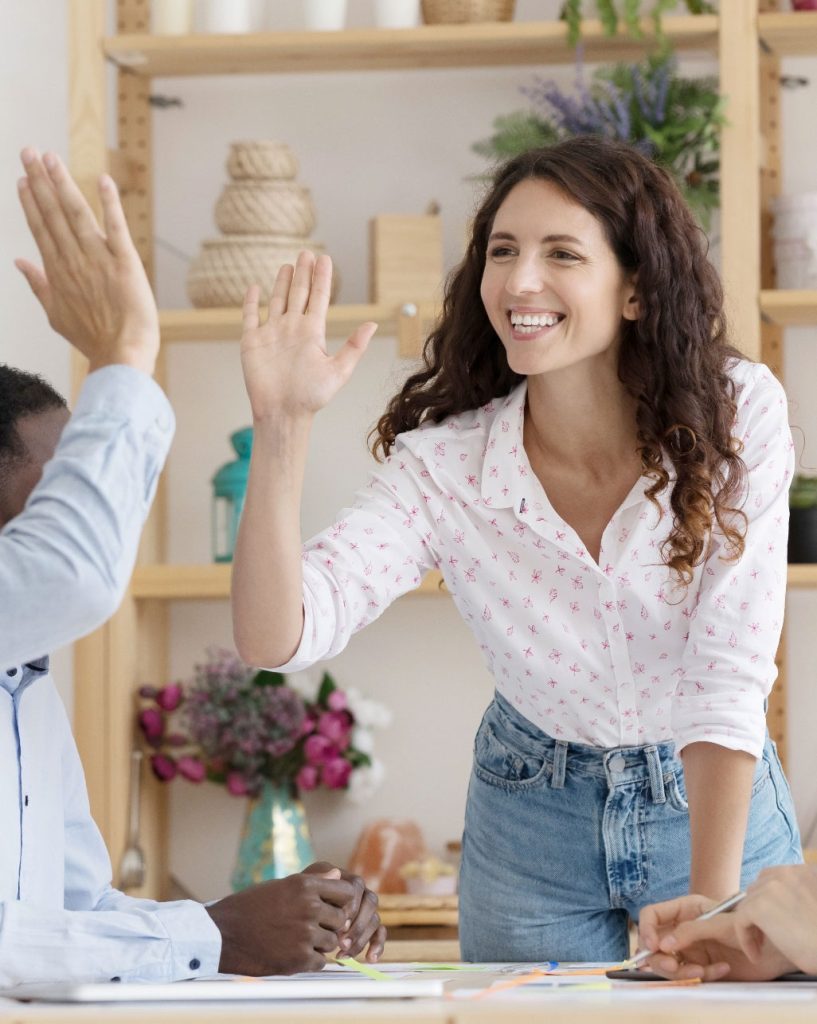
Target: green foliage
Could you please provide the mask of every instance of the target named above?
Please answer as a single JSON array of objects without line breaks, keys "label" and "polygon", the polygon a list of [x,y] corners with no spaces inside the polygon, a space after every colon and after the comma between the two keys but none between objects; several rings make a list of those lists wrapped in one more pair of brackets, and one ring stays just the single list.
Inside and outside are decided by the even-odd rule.
[{"label": "green foliage", "polygon": [[[625,27],[628,33],[636,38],[642,38],[641,18],[647,16],[652,19],[657,39],[664,40],[662,16],[675,5],[676,0],[653,0],[648,10],[642,11],[644,4],[643,0],[596,0],[596,9],[605,35],[612,36],[617,33],[620,21]],[[561,11],[561,17],[568,25],[568,43],[574,46],[580,42],[583,16],[582,7],[582,0],[566,0]],[[715,13],[715,7],[711,0],[686,0],[687,10],[693,14]]]},{"label": "green foliage", "polygon": [[798,474],[793,478],[789,494],[789,504],[791,508],[803,509],[817,507],[817,476]]},{"label": "green foliage", "polygon": [[329,673],[325,672],[322,678],[318,693],[317,703],[323,707],[327,706],[329,696],[337,687],[336,683]]},{"label": "green foliage", "polygon": [[704,227],[708,227],[712,210],[718,206],[720,129],[725,122],[723,99],[719,96],[717,80],[711,77],[688,79],[677,76],[675,59],[666,49],[636,64],[624,63],[597,68],[588,86],[583,80],[579,65],[574,90],[565,93],[554,83],[539,80],[533,88],[521,90],[533,103],[533,109],[501,115],[494,122],[492,136],[474,144],[473,150],[492,161],[500,162],[528,149],[545,146],[579,134],[596,134],[629,142],[672,173],[686,199]]},{"label": "green foliage", "polygon": [[257,672],[252,680],[252,686],[260,687],[269,686],[281,686],[285,685],[285,678],[281,673],[273,672],[269,670],[263,669]]}]

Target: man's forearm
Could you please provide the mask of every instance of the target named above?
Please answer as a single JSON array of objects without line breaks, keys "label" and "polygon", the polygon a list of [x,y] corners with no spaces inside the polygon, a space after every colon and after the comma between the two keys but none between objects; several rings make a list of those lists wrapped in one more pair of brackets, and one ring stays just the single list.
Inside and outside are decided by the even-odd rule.
[{"label": "man's forearm", "polygon": [[685,747],[682,753],[689,809],[691,841],[690,891],[716,899],[724,898],[739,889],[743,851],[756,759],[745,751],[735,751],[712,743],[696,742]]}]

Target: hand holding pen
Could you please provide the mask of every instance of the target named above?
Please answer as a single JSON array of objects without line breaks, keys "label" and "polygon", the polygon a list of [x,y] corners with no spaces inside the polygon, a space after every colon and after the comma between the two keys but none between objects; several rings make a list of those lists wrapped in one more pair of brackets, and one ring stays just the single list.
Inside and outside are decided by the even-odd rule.
[{"label": "hand holding pen", "polygon": [[690,896],[645,908],[640,923],[641,945],[655,951],[648,959],[650,969],[669,978],[698,978],[709,981],[726,977],[730,980],[767,980],[795,970],[817,973],[817,869],[806,864],[766,869],[747,890],[745,898],[735,899],[732,912],[725,912],[700,896]]}]

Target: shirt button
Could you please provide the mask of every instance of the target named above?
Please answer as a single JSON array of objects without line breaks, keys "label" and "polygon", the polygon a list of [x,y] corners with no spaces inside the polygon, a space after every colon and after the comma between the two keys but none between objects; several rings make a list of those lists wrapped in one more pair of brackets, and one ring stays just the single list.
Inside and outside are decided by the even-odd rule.
[{"label": "shirt button", "polygon": [[200,960],[194,957],[189,963],[189,969],[194,970],[198,970],[201,965]]},{"label": "shirt button", "polygon": [[119,976],[115,976],[110,979],[111,982],[115,982],[116,983],[121,982],[121,977]]},{"label": "shirt button", "polygon": [[16,676],[17,672],[17,668],[14,668],[7,670],[7,676],[12,677]]},{"label": "shirt button", "polygon": [[626,764],[625,758],[621,755],[616,755],[609,760],[608,765],[610,771],[617,774],[622,772],[625,770]]}]

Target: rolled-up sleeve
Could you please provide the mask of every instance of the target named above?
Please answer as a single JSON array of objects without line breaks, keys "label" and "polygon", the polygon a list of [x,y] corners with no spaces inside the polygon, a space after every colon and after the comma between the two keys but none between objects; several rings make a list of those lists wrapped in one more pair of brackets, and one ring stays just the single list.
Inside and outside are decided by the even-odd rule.
[{"label": "rolled-up sleeve", "polygon": [[108,366],[89,375],[55,452],[21,514],[12,519],[0,533],[0,666],[24,663],[75,640],[97,627],[115,611],[130,577],[141,533],[174,432],[174,413],[159,386],[147,375],[128,366]]},{"label": "rolled-up sleeve", "polygon": [[300,671],[320,660],[331,658],[344,649],[353,634],[380,616],[395,599],[420,585],[424,574],[438,563],[433,548],[433,524],[429,507],[430,497],[421,461],[398,443],[398,448],[370,478],[366,488],[357,493],[353,507],[343,511],[333,525],[307,542],[303,549],[304,625],[300,645],[290,661],[276,669],[287,672]]},{"label": "rolled-up sleeve", "polygon": [[765,368],[761,376],[740,395],[736,435],[743,444],[742,457],[749,473],[742,509],[748,519],[744,550],[738,562],[725,561],[725,539],[718,533],[705,563],[698,602],[692,615],[678,686],[672,703],[672,730],[678,750],[695,741],[704,741],[761,756],[765,734],[765,702],[777,675],[775,656],[782,630],[787,573],[788,492],[794,466],[794,449],[788,422],[786,396],[779,382]]}]

